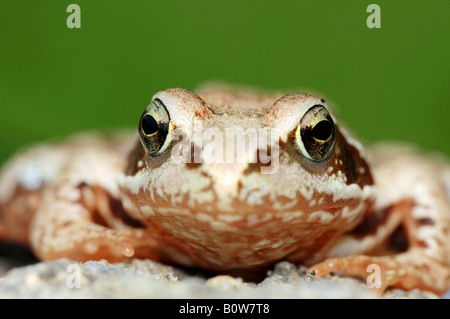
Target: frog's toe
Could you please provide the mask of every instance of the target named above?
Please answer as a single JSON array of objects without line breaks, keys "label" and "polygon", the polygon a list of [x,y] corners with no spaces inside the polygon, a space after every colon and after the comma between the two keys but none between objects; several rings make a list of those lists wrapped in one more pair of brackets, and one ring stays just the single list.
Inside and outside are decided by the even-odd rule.
[{"label": "frog's toe", "polygon": [[308,269],[308,274],[311,276],[324,276],[333,273],[340,275],[346,275],[359,278],[366,281],[368,288],[374,288],[380,293],[384,292],[389,287],[395,284],[398,278],[402,274],[397,270],[400,270],[398,263],[395,259],[388,257],[378,257],[372,256],[359,255],[355,256],[338,258],[329,258],[319,263],[314,265]]},{"label": "frog's toe", "polygon": [[418,252],[407,252],[394,256],[371,256],[361,255],[338,258],[329,258],[309,268],[307,273],[311,276],[324,276],[333,273],[340,275],[347,275],[360,278],[366,281],[368,288],[373,288],[381,293],[390,287],[400,288],[406,290],[417,288],[431,291],[439,294],[445,292],[448,282],[440,280],[443,278],[449,278],[449,271],[445,266],[425,255],[417,256]]}]

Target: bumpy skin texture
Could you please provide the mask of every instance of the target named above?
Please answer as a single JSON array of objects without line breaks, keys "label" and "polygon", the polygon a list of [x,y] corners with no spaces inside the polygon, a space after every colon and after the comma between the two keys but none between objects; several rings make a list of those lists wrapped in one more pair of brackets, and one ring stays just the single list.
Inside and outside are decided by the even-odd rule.
[{"label": "bumpy skin texture", "polygon": [[[259,146],[246,148],[245,161],[238,163],[184,163],[178,161],[167,151],[155,157],[148,155],[135,133],[122,133],[107,137],[94,133],[77,136],[64,142],[37,146],[20,153],[3,167],[0,177],[0,239],[29,245],[42,261],[65,257],[81,261],[105,258],[111,261],[121,261],[131,257],[148,258],[218,271],[241,269],[252,270],[283,260],[309,265],[317,276],[338,271],[366,279],[368,265],[377,264],[381,269],[381,291],[391,286],[407,289],[419,288],[441,293],[450,287],[450,169],[448,163],[422,155],[408,147],[388,146],[375,147],[366,158],[360,144],[336,123],[336,139],[330,158],[314,163],[294,147],[296,129],[306,112],[317,104],[329,109],[324,100],[307,94],[265,95],[255,91],[222,88],[204,90],[198,94],[182,89],[171,89],[157,93],[153,98],[163,102],[170,116],[170,127],[182,132],[239,127],[256,129],[270,127],[279,145],[279,167],[275,174],[262,174],[260,170],[265,165],[256,156]],[[198,144],[192,140],[191,149],[201,155],[209,143]]]}]

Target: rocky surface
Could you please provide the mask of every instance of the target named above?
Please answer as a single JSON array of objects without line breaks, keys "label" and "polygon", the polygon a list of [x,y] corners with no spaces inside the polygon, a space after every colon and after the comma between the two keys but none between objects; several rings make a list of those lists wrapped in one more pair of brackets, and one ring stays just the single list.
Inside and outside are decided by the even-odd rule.
[{"label": "rocky surface", "polygon": [[[362,282],[348,278],[342,278],[331,276],[312,280],[306,275],[304,267],[298,267],[286,262],[282,262],[276,265],[263,281],[257,284],[245,282],[240,278],[222,275],[208,278],[205,274],[192,274],[186,271],[148,260],[133,260],[127,263],[111,264],[105,261],[92,261],[81,264],[65,259],[58,260],[51,262],[39,262],[31,265],[18,267],[9,260],[0,260],[0,298],[234,298],[379,298],[373,289],[369,289]],[[400,290],[395,290],[381,296],[387,298],[437,298],[433,294],[416,290],[407,293]]]}]

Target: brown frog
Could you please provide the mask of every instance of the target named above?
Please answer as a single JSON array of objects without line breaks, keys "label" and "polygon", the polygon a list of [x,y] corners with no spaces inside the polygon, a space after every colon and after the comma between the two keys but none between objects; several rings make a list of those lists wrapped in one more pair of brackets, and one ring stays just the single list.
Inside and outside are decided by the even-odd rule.
[{"label": "brown frog", "polygon": [[[320,276],[339,271],[362,278],[369,277],[368,266],[375,264],[381,271],[380,292],[391,286],[407,289],[419,288],[441,293],[450,287],[450,167],[447,162],[421,154],[410,147],[382,145],[370,149],[366,156],[360,143],[340,126],[324,100],[307,94],[262,94],[252,90],[212,89],[197,93],[179,88],[158,92],[140,118],[138,134],[124,132],[107,136],[94,133],[79,135],[59,143],[38,145],[21,152],[4,165],[0,178],[0,239],[29,245],[39,259],[50,260],[65,257],[80,261],[105,258],[112,262],[134,258],[146,258],[218,271],[241,269],[252,270],[285,260],[310,266],[311,273]],[[240,141],[245,147],[227,157]],[[260,138],[264,131],[271,137]]]}]

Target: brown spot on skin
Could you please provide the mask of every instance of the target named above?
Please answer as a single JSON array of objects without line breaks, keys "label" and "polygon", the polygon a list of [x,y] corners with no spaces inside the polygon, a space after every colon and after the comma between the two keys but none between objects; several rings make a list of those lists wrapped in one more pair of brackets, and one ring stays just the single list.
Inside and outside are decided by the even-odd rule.
[{"label": "brown spot on skin", "polygon": [[[209,112],[204,111],[202,112],[198,110],[196,110],[194,114],[195,116],[196,117],[202,120],[203,120],[210,117],[208,113]],[[205,103],[202,101],[204,106],[207,107]]]},{"label": "brown spot on skin", "polygon": [[109,200],[109,204],[111,211],[112,215],[116,218],[119,219],[125,224],[132,227],[137,228],[141,228],[146,227],[140,221],[130,216],[124,208],[122,202],[118,199],[115,198],[109,194],[108,193]]},{"label": "brown spot on skin", "polygon": [[352,230],[352,231],[348,233],[356,238],[362,238],[366,236],[375,234],[379,226],[385,224],[390,213],[391,209],[390,207],[384,209],[376,211],[371,211],[356,228]]},{"label": "brown spot on skin", "polygon": [[435,223],[432,219],[428,218],[421,218],[417,220],[418,224],[421,226],[433,226]]},{"label": "brown spot on skin", "polygon": [[423,248],[427,248],[428,246],[429,245],[425,242],[421,240],[422,241],[418,241],[417,244],[417,246]]},{"label": "brown spot on skin", "polygon": [[[347,142],[338,128],[337,127],[336,132],[335,154],[336,154],[335,159],[331,158],[330,160],[330,164],[333,168],[335,172],[341,170],[347,178],[347,184],[355,183],[361,186],[374,184],[374,181],[368,165],[366,161],[361,157],[359,150]],[[360,172],[360,168],[364,168],[364,172],[362,175]],[[336,158],[339,164],[335,164],[335,160]]]},{"label": "brown spot on skin", "polygon": [[96,209],[91,212],[92,220],[95,223],[102,226],[107,227],[108,227],[108,225],[104,218],[101,215],[98,209]]},{"label": "brown spot on skin", "polygon": [[75,187],[80,190],[81,190],[85,187],[89,185],[86,184],[88,183],[82,182],[80,183]]},{"label": "brown spot on skin", "polygon": [[389,238],[387,248],[391,251],[398,253],[407,251],[409,244],[403,225],[399,225]]}]

